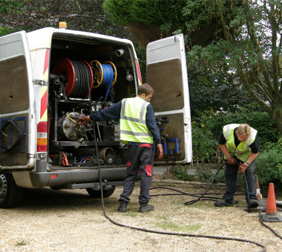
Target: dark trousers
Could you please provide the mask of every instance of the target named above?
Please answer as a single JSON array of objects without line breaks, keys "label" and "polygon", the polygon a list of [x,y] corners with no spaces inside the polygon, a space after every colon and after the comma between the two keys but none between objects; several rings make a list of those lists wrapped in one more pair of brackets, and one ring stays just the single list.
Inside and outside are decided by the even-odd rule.
[{"label": "dark trousers", "polygon": [[139,204],[148,203],[150,199],[149,188],[150,190],[152,179],[152,172],[153,166],[154,156],[152,148],[152,145],[148,144],[141,144],[139,145],[133,145],[129,147],[129,159],[127,165],[127,171],[124,183],[123,193],[120,196],[119,202],[120,201],[130,202],[130,198],[129,198],[132,193],[139,170],[140,172],[141,180],[140,185]]},{"label": "dark trousers", "polygon": [[[224,174],[225,174],[226,186],[226,191],[223,196],[222,199],[228,202],[232,203],[233,201],[237,186],[237,177],[238,169],[239,165],[237,163],[236,165],[226,164]],[[254,169],[255,169],[255,159],[246,170],[245,173],[246,178],[248,187],[249,194],[249,198],[252,199],[257,199],[256,196],[256,185]],[[247,194],[246,195],[246,200],[247,198]],[[247,192],[247,190],[246,189],[246,194]]]}]

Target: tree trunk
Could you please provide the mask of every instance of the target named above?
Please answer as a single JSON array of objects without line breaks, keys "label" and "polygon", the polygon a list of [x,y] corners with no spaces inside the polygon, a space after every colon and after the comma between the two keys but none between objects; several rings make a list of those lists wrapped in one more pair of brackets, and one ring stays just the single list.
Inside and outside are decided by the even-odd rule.
[{"label": "tree trunk", "polygon": [[277,128],[280,132],[282,135],[282,107],[276,107],[272,114],[272,118],[276,121],[277,125]]}]

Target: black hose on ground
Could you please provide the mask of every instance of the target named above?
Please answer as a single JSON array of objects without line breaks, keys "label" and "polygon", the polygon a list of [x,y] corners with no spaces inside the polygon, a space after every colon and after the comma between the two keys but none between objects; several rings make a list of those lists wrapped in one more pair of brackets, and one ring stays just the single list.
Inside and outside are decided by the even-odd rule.
[{"label": "black hose on ground", "polygon": [[245,173],[245,171],[243,175],[244,177],[246,192],[246,194],[248,207],[248,211],[250,214],[251,210],[250,201],[249,190],[247,180]]},{"label": "black hose on ground", "polygon": [[197,199],[190,201],[185,202],[184,204],[187,205],[191,205],[195,203],[200,200],[202,200],[204,196],[210,189],[216,177],[221,169],[225,164],[225,163],[221,165],[216,172],[213,178],[205,192],[200,195]]},{"label": "black hose on ground", "polygon": [[[265,246],[259,243],[249,240],[238,238],[226,237],[218,236],[202,235],[190,234],[186,233],[166,232],[153,230],[136,227],[123,224],[120,223],[113,220],[106,214],[103,194],[102,181],[101,169],[99,159],[98,160],[98,167],[100,184],[101,196],[102,205],[103,213],[106,219],[107,219],[112,223],[118,226],[128,228],[139,231],[152,233],[165,235],[184,236],[200,238],[216,239],[223,240],[228,240],[242,242],[250,243],[258,246],[264,249],[259,252],[265,252],[266,250]],[[96,134],[94,129],[94,135],[95,143],[96,155],[98,158],[98,150]]]},{"label": "black hose on ground", "polygon": [[266,210],[260,210],[259,214],[259,218],[260,222],[263,226],[267,228],[276,236],[282,240],[282,236],[280,235],[270,227],[263,222],[261,213]]}]

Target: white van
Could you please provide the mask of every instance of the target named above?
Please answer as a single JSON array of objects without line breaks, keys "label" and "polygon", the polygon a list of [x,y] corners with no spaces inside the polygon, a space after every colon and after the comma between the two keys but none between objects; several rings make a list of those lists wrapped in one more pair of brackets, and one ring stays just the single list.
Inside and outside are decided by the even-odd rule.
[{"label": "white van", "polygon": [[[100,110],[127,97],[136,96],[138,87],[142,82],[138,59],[132,42],[124,39],[86,32],[48,27],[30,32],[22,31],[0,37],[0,207],[5,208],[13,207],[19,203],[23,194],[23,188],[36,188],[49,187],[55,189],[71,189],[84,188],[93,197],[99,197],[101,185],[106,198],[114,192],[116,186],[123,184],[126,171],[126,163],[127,147],[119,142],[119,121],[110,121],[80,125],[77,119],[91,111]],[[146,81],[154,88],[155,92],[152,103],[161,133],[165,155],[162,161],[155,162],[161,164],[189,163],[192,159],[191,123],[188,84],[183,36],[181,34],[150,43],[147,47],[147,66]],[[100,186],[99,179],[98,159],[100,163],[103,182]],[[97,143],[99,154],[97,158],[95,147]]]}]

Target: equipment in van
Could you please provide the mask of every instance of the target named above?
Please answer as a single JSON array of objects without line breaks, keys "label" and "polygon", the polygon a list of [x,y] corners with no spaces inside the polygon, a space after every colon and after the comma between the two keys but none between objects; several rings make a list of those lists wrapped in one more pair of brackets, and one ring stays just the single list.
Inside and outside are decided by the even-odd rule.
[{"label": "equipment in van", "polygon": [[[0,203],[0,207],[11,207],[17,204],[22,196],[22,189],[49,187],[55,189],[85,189],[92,197],[99,197],[101,185],[105,196],[110,196],[114,191],[116,186],[122,185],[126,173],[127,147],[119,141],[119,121],[110,121],[80,124],[78,119],[92,112],[103,109],[125,98],[137,96],[137,87],[143,83],[139,63],[133,44],[130,40],[80,31],[48,27],[30,32],[22,31],[0,37]],[[181,34],[150,43],[147,47],[147,58],[146,81],[155,89],[155,96],[151,102],[161,129],[161,134],[166,136],[166,148],[169,154],[161,161],[157,161],[156,164],[184,164],[192,161],[192,153],[191,124],[188,83],[183,35]],[[101,164],[101,172],[103,183],[99,184],[98,159]],[[95,153],[95,142],[98,148],[98,157]]]}]

